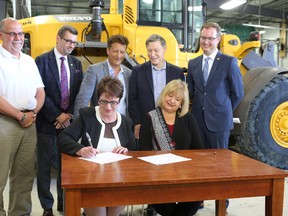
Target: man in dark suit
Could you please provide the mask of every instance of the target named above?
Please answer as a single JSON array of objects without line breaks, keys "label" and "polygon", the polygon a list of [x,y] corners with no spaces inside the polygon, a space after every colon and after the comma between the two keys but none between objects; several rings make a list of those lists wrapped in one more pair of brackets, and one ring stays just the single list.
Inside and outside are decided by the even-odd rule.
[{"label": "man in dark suit", "polygon": [[[37,131],[37,160],[38,164],[37,177],[37,183],[38,195],[41,205],[44,210],[43,216],[52,216],[53,214],[52,209],[54,201],[53,195],[50,191],[50,185],[51,177],[50,173],[53,165],[53,161],[58,161],[58,172],[61,173],[60,154],[58,153],[57,142],[57,137],[61,130],[67,127],[73,118],[74,106],[74,102],[82,81],[83,75],[81,62],[74,57],[69,55],[74,49],[76,44],[78,32],[75,28],[66,25],[60,28],[56,37],[56,47],[52,50],[36,58],[36,62],[45,87],[45,92],[46,94],[44,106],[38,114],[36,123]],[[57,184],[57,189],[58,201],[57,210],[63,213],[63,193],[61,187],[60,175],[58,175]]]},{"label": "man in dark suit", "polygon": [[192,100],[192,112],[198,121],[206,148],[228,148],[228,146],[230,131],[233,127],[233,111],[244,96],[242,77],[237,62],[236,58],[222,54],[217,48],[220,41],[221,27],[216,23],[205,23],[201,29],[200,44],[204,54],[197,58],[189,61],[188,70],[188,82],[190,94]]},{"label": "man in dark suit", "polygon": [[[133,121],[134,127],[134,134],[136,139],[139,139],[139,134],[141,123],[144,118],[146,113],[154,109],[156,105],[155,105],[158,98],[166,84],[175,79],[179,79],[184,80],[184,74],[181,68],[178,67],[167,62],[164,57],[167,49],[166,42],[164,38],[156,34],[152,34],[146,41],[146,45],[147,53],[149,61],[143,64],[137,66],[132,69],[132,73],[129,82],[129,87],[128,108],[130,116]],[[147,216],[153,216],[158,214],[151,205],[148,205],[147,212]]]},{"label": "man in dark suit", "polygon": [[143,64],[137,66],[132,69],[132,73],[129,82],[129,104],[128,108],[131,119],[132,118],[134,125],[134,134],[136,139],[140,138],[139,137],[139,132],[142,120],[146,113],[154,109],[157,99],[165,85],[172,80],[177,79],[184,80],[184,74],[182,69],[165,61],[164,56],[167,48],[165,39],[159,35],[153,34],[146,41],[147,54],[149,59],[149,61]]}]

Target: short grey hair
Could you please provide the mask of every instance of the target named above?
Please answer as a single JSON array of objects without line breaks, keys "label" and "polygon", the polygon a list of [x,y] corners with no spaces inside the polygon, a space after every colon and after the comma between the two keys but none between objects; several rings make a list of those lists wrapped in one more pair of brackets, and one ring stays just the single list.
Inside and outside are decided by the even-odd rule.
[{"label": "short grey hair", "polygon": [[150,35],[146,41],[146,46],[150,45],[148,44],[150,43],[158,41],[160,42],[162,47],[166,47],[166,43],[165,39],[161,36],[157,34],[153,34],[151,35]]},{"label": "short grey hair", "polygon": [[5,25],[6,21],[9,21],[7,20],[12,21],[17,21],[17,20],[11,17],[9,17],[2,19],[0,22],[0,31],[4,30]]}]

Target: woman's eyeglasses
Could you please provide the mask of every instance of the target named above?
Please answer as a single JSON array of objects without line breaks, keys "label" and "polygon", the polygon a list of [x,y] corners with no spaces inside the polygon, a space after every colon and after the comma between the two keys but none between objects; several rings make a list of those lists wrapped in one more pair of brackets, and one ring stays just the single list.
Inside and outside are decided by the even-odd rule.
[{"label": "woman's eyeglasses", "polygon": [[113,107],[117,106],[119,103],[119,101],[110,101],[104,100],[100,100],[97,102],[101,105],[106,106],[108,104],[109,104]]}]

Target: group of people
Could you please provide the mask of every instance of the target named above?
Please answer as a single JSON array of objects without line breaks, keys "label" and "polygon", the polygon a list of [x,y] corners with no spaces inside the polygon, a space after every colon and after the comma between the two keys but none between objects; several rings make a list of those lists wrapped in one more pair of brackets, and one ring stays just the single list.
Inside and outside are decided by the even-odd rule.
[{"label": "group of people", "polygon": [[[165,58],[167,47],[166,42],[162,36],[153,33],[146,41],[148,62],[136,66],[131,70],[122,64],[129,42],[124,35],[114,35],[109,38],[107,44],[107,60],[90,66],[83,76],[81,61],[70,55],[77,43],[78,32],[74,27],[66,25],[61,27],[56,36],[56,46],[50,51],[39,56],[35,60],[21,52],[24,41],[24,35],[21,24],[16,19],[6,18],[0,22],[0,39],[3,43],[0,47],[0,127],[1,159],[0,168],[2,172],[0,176],[0,216],[6,215],[3,203],[3,192],[9,177],[10,189],[8,215],[23,216],[30,215],[32,210],[31,197],[34,175],[34,155],[37,142],[37,185],[38,195],[43,211],[43,216],[52,216],[54,199],[50,189],[52,166],[58,169],[57,188],[57,210],[63,213],[63,192],[61,188],[61,152],[80,157],[92,157],[99,153],[107,151],[118,153],[125,153],[131,150],[170,150],[216,148],[228,148],[229,135],[233,125],[233,112],[244,95],[241,74],[235,58],[222,54],[217,47],[220,41],[220,26],[215,23],[205,23],[201,30],[200,44],[204,54],[189,62],[187,84],[182,69],[167,62]],[[198,211],[202,201],[149,205],[147,215],[153,215],[155,211],[163,216],[192,216]],[[85,208],[85,215],[90,216],[119,216],[125,206],[111,207]],[[190,113],[190,101],[193,105]]]}]

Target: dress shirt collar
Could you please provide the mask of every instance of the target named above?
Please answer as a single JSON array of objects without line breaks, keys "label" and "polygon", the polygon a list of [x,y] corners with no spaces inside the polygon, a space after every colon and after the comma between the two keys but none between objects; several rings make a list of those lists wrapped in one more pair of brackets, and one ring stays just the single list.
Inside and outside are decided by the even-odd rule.
[{"label": "dress shirt collar", "polygon": [[[219,50],[217,48],[209,57],[210,59],[214,61],[214,59],[215,59],[217,54]],[[203,53],[203,62],[205,58],[208,57],[208,56]]]},{"label": "dress shirt collar", "polygon": [[165,61],[162,68],[160,69],[158,69],[151,64],[152,68],[152,72],[153,70],[156,71],[166,70],[166,61]]},{"label": "dress shirt collar", "polygon": [[[109,72],[109,73],[113,78],[115,76],[115,72],[113,68],[111,66],[107,58],[106,62],[107,61]],[[120,70],[117,76],[121,73],[123,73],[123,69],[121,65],[120,66]]]},{"label": "dress shirt collar", "polygon": [[58,52],[57,48],[55,47],[54,49],[54,53],[57,60],[59,61],[60,58],[63,57],[67,60],[67,56],[64,56]]}]

